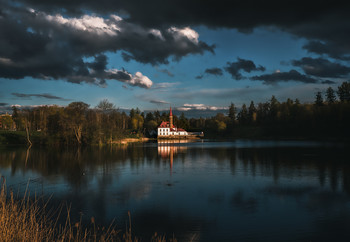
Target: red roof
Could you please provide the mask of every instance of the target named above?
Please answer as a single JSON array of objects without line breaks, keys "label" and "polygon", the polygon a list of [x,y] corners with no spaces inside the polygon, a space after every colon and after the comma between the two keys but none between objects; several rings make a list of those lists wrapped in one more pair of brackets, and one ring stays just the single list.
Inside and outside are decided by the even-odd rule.
[{"label": "red roof", "polygon": [[[172,127],[170,127],[170,122],[166,121],[162,121],[160,125],[159,124],[158,128],[170,128],[171,131],[187,131],[181,128],[176,128],[176,126],[172,125]],[[172,110],[170,106],[170,116],[172,116]]]},{"label": "red roof", "polygon": [[170,126],[169,123],[170,122],[163,121],[162,122],[159,127],[162,128],[166,128]]}]

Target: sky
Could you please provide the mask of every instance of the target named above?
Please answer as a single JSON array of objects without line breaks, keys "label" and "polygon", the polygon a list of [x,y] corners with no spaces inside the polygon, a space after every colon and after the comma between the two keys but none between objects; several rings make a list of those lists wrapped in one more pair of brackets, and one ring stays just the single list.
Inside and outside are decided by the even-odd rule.
[{"label": "sky", "polygon": [[94,107],[103,99],[107,99],[121,109],[165,110],[172,106],[175,110],[187,112],[194,111],[221,112],[227,109],[232,101],[238,108],[244,103],[268,101],[274,94],[279,101],[298,98],[303,103],[313,103],[317,91],[323,92],[329,87],[335,88],[350,78],[350,4],[343,1],[322,2],[290,1],[239,1],[218,0],[214,1],[184,0],[171,1],[157,0],[150,1],[128,0],[78,0],[72,1],[44,0],[0,0],[0,112],[10,111],[13,104],[23,107],[54,104],[64,106],[80,100]]}]

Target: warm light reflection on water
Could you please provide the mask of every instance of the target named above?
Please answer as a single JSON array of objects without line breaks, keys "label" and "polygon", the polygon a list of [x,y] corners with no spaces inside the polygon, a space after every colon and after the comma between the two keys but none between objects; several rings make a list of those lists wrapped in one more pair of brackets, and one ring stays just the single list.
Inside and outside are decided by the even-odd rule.
[{"label": "warm light reflection on water", "polygon": [[200,140],[193,142],[178,142],[174,140],[162,140],[161,142],[140,144],[120,147],[98,147],[75,149],[60,149],[32,147],[29,151],[25,148],[7,147],[0,147],[0,174],[5,177],[9,188],[19,193],[24,192],[29,181],[30,194],[42,194],[50,198],[50,206],[56,207],[64,201],[72,204],[73,219],[79,219],[81,214],[87,222],[93,215],[97,223],[108,224],[115,218],[118,225],[124,228],[127,220],[127,210],[131,212],[134,233],[142,236],[147,242],[154,232],[173,234],[181,241],[195,240],[204,241],[341,241],[350,240],[348,229],[350,222],[350,164],[346,146],[335,146],[329,143],[305,142],[257,141],[211,142]]},{"label": "warm light reflection on water", "polygon": [[158,155],[160,155],[161,156],[163,160],[168,161],[170,165],[170,173],[172,173],[173,164],[174,156],[175,155],[180,152],[186,152],[187,148],[186,146],[175,146],[175,144],[191,143],[188,141],[190,140],[158,140]]}]

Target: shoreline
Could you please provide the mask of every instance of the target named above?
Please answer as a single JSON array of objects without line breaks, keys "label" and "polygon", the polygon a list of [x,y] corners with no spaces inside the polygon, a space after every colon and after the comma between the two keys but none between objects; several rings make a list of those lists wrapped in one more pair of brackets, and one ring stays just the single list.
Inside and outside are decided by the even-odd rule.
[{"label": "shoreline", "polygon": [[149,142],[148,141],[152,140],[152,138],[148,138],[142,137],[144,138],[124,138],[120,140],[113,141],[110,143],[108,144],[115,144],[126,145],[130,143]]},{"label": "shoreline", "polygon": [[[210,135],[210,134],[205,137],[191,136],[164,136],[152,138],[143,137],[139,138],[123,138],[110,142],[98,144],[92,144],[88,143],[82,144],[82,146],[117,145],[126,145],[134,143],[139,143],[153,141],[157,141],[170,140],[174,141],[179,140],[184,140],[188,141],[205,139],[208,140],[218,140],[216,141],[225,140],[229,141],[236,140],[264,140],[293,141],[291,140],[300,141],[319,141],[343,143],[350,143],[350,138],[342,136],[341,137],[333,136],[326,137],[314,136],[303,136],[267,135],[254,135],[256,136],[248,135],[239,135],[231,137],[223,136],[219,137],[215,135]],[[0,131],[0,145],[4,146],[21,145],[28,146],[25,133],[22,131]],[[47,140],[37,132],[31,135],[31,139],[33,143],[33,146],[76,146],[80,146],[74,143],[67,144],[58,140],[51,142]]]}]

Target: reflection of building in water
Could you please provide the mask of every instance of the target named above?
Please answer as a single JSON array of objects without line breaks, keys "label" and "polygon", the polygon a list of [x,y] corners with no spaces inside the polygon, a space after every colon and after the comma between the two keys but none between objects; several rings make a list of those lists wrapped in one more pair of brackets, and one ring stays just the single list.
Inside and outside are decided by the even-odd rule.
[{"label": "reflection of building in water", "polygon": [[[168,142],[165,140],[162,142],[158,142],[158,155],[159,155],[163,158],[161,159],[168,160],[168,158],[170,162],[170,166],[171,170],[172,170],[174,155],[187,150],[187,147],[182,146],[178,146],[170,145],[175,142]],[[178,141],[177,143],[179,143]]]},{"label": "reflection of building in water", "polygon": [[[160,139],[156,142],[158,142],[158,146],[161,145],[166,145],[164,146],[170,145],[184,143],[191,143],[195,142],[193,140],[183,139]],[[187,147],[179,147],[182,148],[186,148],[187,150]]]}]

